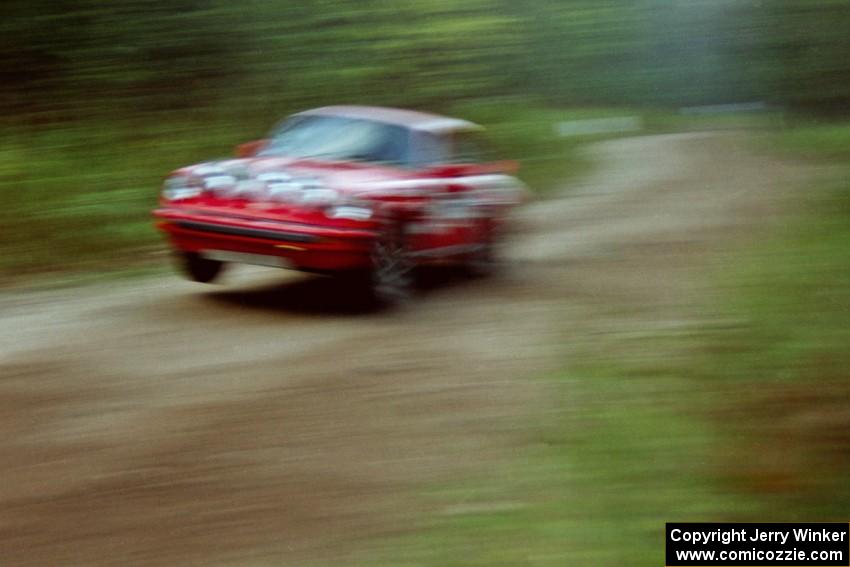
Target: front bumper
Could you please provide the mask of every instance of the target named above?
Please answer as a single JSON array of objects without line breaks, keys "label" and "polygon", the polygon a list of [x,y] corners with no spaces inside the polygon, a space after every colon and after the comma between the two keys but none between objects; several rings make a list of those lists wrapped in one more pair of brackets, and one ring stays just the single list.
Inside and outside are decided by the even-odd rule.
[{"label": "front bumper", "polygon": [[340,271],[367,268],[370,262],[369,251],[376,232],[372,227],[355,228],[328,226],[188,212],[179,209],[159,208],[152,213],[157,220],[157,228],[165,233],[172,247],[180,251],[204,254],[226,252],[281,258],[281,264],[308,271]]}]

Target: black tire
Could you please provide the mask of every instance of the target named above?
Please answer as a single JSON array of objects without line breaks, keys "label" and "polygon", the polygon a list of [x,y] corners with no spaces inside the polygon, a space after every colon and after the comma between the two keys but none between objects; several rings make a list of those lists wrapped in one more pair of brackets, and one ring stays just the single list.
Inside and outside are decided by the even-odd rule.
[{"label": "black tire", "polygon": [[209,283],[215,280],[220,274],[224,267],[224,263],[220,261],[204,258],[196,253],[182,253],[180,258],[183,271],[187,278],[200,283]]},{"label": "black tire", "polygon": [[411,257],[407,235],[404,224],[397,223],[387,227],[376,239],[372,246],[371,257],[371,269],[367,276],[367,286],[370,300],[379,307],[395,307],[405,304],[411,299],[414,281],[413,262]]}]

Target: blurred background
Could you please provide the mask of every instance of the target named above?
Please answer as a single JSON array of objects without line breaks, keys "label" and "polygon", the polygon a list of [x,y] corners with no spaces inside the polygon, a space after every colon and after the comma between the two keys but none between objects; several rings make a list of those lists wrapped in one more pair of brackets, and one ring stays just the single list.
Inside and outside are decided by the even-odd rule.
[{"label": "blurred background", "polygon": [[[2,36],[0,113],[5,142],[0,157],[0,186],[2,190],[0,268],[4,276],[56,268],[58,262],[93,262],[155,242],[143,214],[153,202],[161,177],[176,166],[230,153],[234,143],[261,137],[288,112],[344,101],[456,112],[488,124],[505,154],[542,161],[553,143],[546,109],[631,107],[666,112],[688,107],[752,102],[788,113],[831,115],[847,111],[850,43],[844,32],[849,17],[845,3],[832,1],[536,0],[521,4],[498,0],[476,0],[459,4],[441,0],[423,0],[409,3],[322,1],[309,2],[186,0],[170,2],[6,1]],[[537,175],[533,161],[525,168],[535,186],[552,176]],[[27,246],[37,236],[43,246]]]},{"label": "blurred background", "polygon": [[[686,324],[671,323],[660,310],[648,319],[616,319],[637,305],[593,294],[627,272],[585,272],[586,295],[570,286],[555,296],[586,305],[597,316],[547,342],[568,344],[556,365],[542,369],[553,406],[520,433],[514,460],[482,480],[449,482],[428,490],[426,510],[462,501],[461,510],[423,521],[420,531],[373,545],[366,565],[661,565],[664,521],[846,521],[850,502],[850,375],[850,3],[840,0],[414,0],[399,3],[382,0],[171,0],[5,0],[0,31],[0,284],[14,290],[88,275],[147,272],[166,262],[149,217],[163,177],[176,167],[232,153],[235,145],[262,136],[287,113],[328,104],[352,103],[413,107],[480,121],[500,154],[524,163],[520,176],[543,197],[596,170],[585,144],[627,135],[735,130],[734,143],[700,146],[691,152],[702,157],[689,182],[726,171],[724,183],[795,189],[769,208],[746,209],[743,226],[772,221],[709,267],[708,292],[689,304],[700,315]],[[277,312],[280,299],[224,294],[218,303]],[[0,537],[26,558],[29,539],[0,523]],[[624,131],[583,130],[584,119],[616,118]],[[452,337],[451,314],[436,310],[430,323]],[[33,350],[58,384],[67,369]],[[675,259],[690,234],[657,250]],[[652,159],[692,147],[676,138]],[[513,321],[532,320],[533,304],[514,312]],[[23,365],[4,367],[10,376],[29,380]],[[414,323],[392,322],[392,336],[404,335]],[[4,420],[21,408],[10,393]],[[33,515],[34,534],[50,515]],[[210,533],[226,538],[229,530],[216,524]],[[193,338],[196,350],[209,344],[205,335]],[[12,345],[21,322],[4,334]],[[196,469],[178,468],[184,480]],[[134,353],[135,337],[122,347]],[[97,374],[84,364],[81,376]]]}]

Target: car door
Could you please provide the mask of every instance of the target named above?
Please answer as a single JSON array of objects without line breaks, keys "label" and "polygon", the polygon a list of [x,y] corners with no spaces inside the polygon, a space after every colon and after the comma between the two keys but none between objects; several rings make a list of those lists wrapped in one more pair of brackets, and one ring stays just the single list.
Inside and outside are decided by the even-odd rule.
[{"label": "car door", "polygon": [[443,258],[469,253],[487,237],[500,210],[507,204],[515,204],[521,188],[515,178],[505,174],[507,162],[489,162],[490,157],[476,130],[456,130],[447,132],[420,134],[412,146],[427,187],[422,217],[415,227],[416,248],[426,257]]},{"label": "car door", "polygon": [[469,198],[471,194],[467,185],[463,183],[466,168],[458,162],[452,132],[417,132],[413,146],[415,155],[414,160],[421,172],[424,201],[421,216],[414,227],[416,248],[423,257],[437,260],[463,253],[463,246],[468,242],[469,224]]},{"label": "car door", "polygon": [[488,194],[495,188],[497,180],[490,172],[486,147],[475,130],[459,130],[447,134],[448,153],[447,161],[454,170],[453,175],[446,179],[444,199],[446,203],[446,215],[452,219],[452,240],[456,249],[464,253],[469,251],[482,239],[482,229],[489,215]]}]

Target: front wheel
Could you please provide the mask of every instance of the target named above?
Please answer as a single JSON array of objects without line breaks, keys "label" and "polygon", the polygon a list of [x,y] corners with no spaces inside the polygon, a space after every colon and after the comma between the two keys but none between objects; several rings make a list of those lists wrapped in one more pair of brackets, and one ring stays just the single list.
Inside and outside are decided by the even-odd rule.
[{"label": "front wheel", "polygon": [[371,269],[368,275],[368,290],[372,300],[380,306],[392,307],[406,303],[411,298],[414,279],[413,274],[414,265],[412,260],[406,231],[404,225],[398,224],[389,227],[378,236],[372,247],[371,254]]},{"label": "front wheel", "polygon": [[224,267],[223,262],[202,257],[199,253],[187,252],[181,254],[180,259],[181,267],[185,275],[191,280],[202,283],[209,283],[216,279],[220,274]]}]

